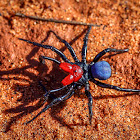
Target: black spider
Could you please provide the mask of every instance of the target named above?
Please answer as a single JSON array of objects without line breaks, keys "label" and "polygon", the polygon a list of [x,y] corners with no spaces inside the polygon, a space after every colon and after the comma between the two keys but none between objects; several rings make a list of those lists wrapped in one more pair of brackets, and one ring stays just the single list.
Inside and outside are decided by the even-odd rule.
[{"label": "black spider", "polygon": [[59,64],[60,67],[67,72],[69,72],[69,75],[62,80],[62,83],[64,86],[58,89],[47,91],[45,87],[42,85],[44,89],[46,92],[44,95],[45,99],[47,100],[50,93],[62,90],[63,89],[67,89],[67,93],[64,95],[57,98],[54,98],[52,102],[44,107],[35,117],[26,123],[27,124],[37,118],[40,114],[44,112],[49,108],[57,104],[70,98],[74,93],[75,89],[76,89],[83,86],[85,87],[85,93],[88,98],[89,116],[90,124],[91,122],[93,113],[92,112],[92,96],[90,92],[89,91],[89,81],[91,81],[100,87],[114,89],[119,91],[132,92],[140,92],[140,90],[134,89],[127,89],[103,83],[95,79],[96,78],[100,80],[104,80],[108,79],[111,75],[111,69],[109,64],[105,61],[101,61],[97,62],[103,55],[109,52],[112,52],[123,53],[128,51],[128,49],[119,50],[117,49],[108,48],[102,51],[98,54],[95,57],[93,61],[89,64],[86,63],[87,46],[88,38],[89,33],[91,29],[91,25],[89,27],[83,41],[84,41],[84,44],[82,50],[82,61],[80,62],[77,57],[73,49],[70,45],[69,43],[62,39],[52,31],[51,31],[59,40],[60,41],[65,44],[65,45],[69,50],[75,62],[70,62],[70,60],[60,51],[56,48],[52,46],[40,44],[35,42],[31,42],[31,41],[19,38],[20,40],[33,44],[33,45],[47,49],[50,49],[58,54],[65,62],[62,63],[59,61],[50,57],[42,56],[41,57],[42,60],[47,59]]}]

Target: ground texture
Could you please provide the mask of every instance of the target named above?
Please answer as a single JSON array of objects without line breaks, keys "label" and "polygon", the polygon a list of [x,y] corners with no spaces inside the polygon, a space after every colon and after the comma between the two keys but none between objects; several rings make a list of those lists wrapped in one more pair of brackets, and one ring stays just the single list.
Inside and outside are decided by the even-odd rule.
[{"label": "ground texture", "polygon": [[[0,85],[0,140],[15,139],[80,139],[78,140],[87,139],[95,140],[108,139],[136,139],[136,140],[140,139],[140,105],[140,101],[139,94],[121,92],[109,89],[103,89],[90,82],[90,91],[93,97],[93,118],[91,126],[89,123],[87,99],[86,95],[84,93],[84,89],[76,91],[75,95],[66,101],[41,114],[38,118],[26,126],[24,123],[32,118],[43,108],[41,97],[43,97],[44,91],[37,81],[42,81],[42,82],[48,90],[57,88],[62,86],[60,81],[67,75],[61,70],[60,70],[58,65],[48,61],[44,64],[39,63],[39,55],[43,55],[55,58],[62,61],[60,57],[52,51],[43,49],[18,40],[18,37],[38,42],[41,42],[47,35],[50,30],[54,31],[60,36],[71,44],[75,51],[77,56],[81,61],[81,51],[83,43],[83,39],[87,27],[80,25],[72,25],[59,23],[45,22],[14,16],[15,13],[21,13],[28,15],[61,20],[76,21],[80,22],[98,24],[103,26],[97,27],[92,27],[89,37],[87,56],[88,63],[92,61],[95,55],[108,47],[120,49],[129,48],[129,52],[112,56],[106,55],[101,59],[110,63],[112,70],[112,76],[108,80],[103,82],[126,88],[140,89],[140,4],[139,0],[104,0],[46,0],[1,0],[0,3]],[[54,46],[60,50],[72,61],[73,60],[68,50],[63,44],[59,42],[53,34],[50,34],[45,44]],[[65,93],[55,93],[56,97]]]}]

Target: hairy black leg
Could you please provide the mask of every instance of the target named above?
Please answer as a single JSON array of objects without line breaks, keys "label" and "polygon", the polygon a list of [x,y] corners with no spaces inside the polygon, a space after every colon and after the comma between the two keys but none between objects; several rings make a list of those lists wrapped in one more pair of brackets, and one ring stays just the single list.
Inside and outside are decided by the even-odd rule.
[{"label": "hairy black leg", "polygon": [[77,84],[73,84],[73,89],[72,92],[67,96],[69,97],[66,97],[63,101],[67,100],[67,99],[71,98],[74,93],[75,89],[74,88],[75,88]]},{"label": "hairy black leg", "polygon": [[67,85],[65,86],[64,86],[60,88],[48,91],[46,91],[45,95],[44,93],[45,101],[47,100],[49,95],[50,95],[50,93],[56,92],[64,89],[68,87]]},{"label": "hairy black leg", "polygon": [[128,49],[118,49],[109,48],[105,49],[96,55],[93,61],[93,62],[97,62],[102,56],[109,52],[116,52],[121,53],[128,52],[130,50]]},{"label": "hairy black leg", "polygon": [[75,82],[73,85],[73,89],[71,93],[70,93],[68,97],[66,97],[63,101],[67,100],[67,99],[71,98],[75,91],[75,88],[77,84]]},{"label": "hairy black leg", "polygon": [[45,103],[49,96],[53,99],[55,99],[55,97],[51,94],[50,93],[56,92],[62,90],[71,86],[72,85],[67,85],[60,88],[48,91],[47,90],[43,84],[39,81],[39,83],[42,87],[45,92],[44,96],[45,98],[44,104]]},{"label": "hairy black leg", "polygon": [[87,84],[85,88],[85,93],[88,98],[88,102],[89,112],[89,119],[91,125],[93,113],[92,110],[92,105],[93,101],[91,93],[89,91],[89,84]]},{"label": "hairy black leg", "polygon": [[72,91],[70,95],[68,97],[63,100],[63,101],[67,100],[72,97],[72,96],[74,93],[74,91]]},{"label": "hairy black leg", "polygon": [[[75,61],[75,62],[79,62],[79,61],[73,49],[67,41],[62,39],[62,38],[57,35],[54,31],[50,30],[49,32],[54,34],[59,41],[65,44],[65,45],[69,50],[72,56]],[[47,35],[47,37],[40,43],[44,43],[48,37]]]},{"label": "hairy black leg", "polygon": [[48,109],[55,105],[56,105],[68,98],[71,94],[71,92],[73,92],[74,85],[72,85],[69,90],[66,94],[60,97],[54,99],[51,103],[47,105],[34,117],[29,121],[25,123],[27,124],[31,122],[37,118],[37,117]]},{"label": "hairy black leg", "polygon": [[83,40],[84,42],[84,44],[82,50],[82,63],[83,61],[86,65],[86,58],[87,48],[88,36],[90,32],[91,28],[91,26],[89,26],[86,34]]},{"label": "hairy black leg", "polygon": [[140,90],[136,89],[131,89],[121,88],[116,86],[103,83],[98,81],[94,79],[91,79],[91,81],[95,83],[97,85],[104,88],[114,89],[119,91],[132,92],[140,92]]},{"label": "hairy black leg", "polygon": [[52,46],[39,44],[39,43],[34,42],[20,38],[19,39],[26,42],[27,42],[36,46],[41,47],[46,49],[50,49],[55,52],[66,62],[71,63],[70,60],[68,60],[66,56],[60,51],[56,48]]},{"label": "hairy black leg", "polygon": [[61,62],[53,58],[48,57],[44,56],[40,56],[40,60],[42,61],[43,59],[47,59],[52,61],[58,64],[62,63]]}]

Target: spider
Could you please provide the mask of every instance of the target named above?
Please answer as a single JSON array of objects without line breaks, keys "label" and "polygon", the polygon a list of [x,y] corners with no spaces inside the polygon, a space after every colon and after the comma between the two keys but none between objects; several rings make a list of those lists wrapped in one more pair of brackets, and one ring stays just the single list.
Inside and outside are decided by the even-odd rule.
[{"label": "spider", "polygon": [[109,78],[111,75],[111,68],[109,63],[105,61],[98,61],[102,56],[109,52],[113,52],[120,53],[128,52],[129,49],[117,49],[109,48],[105,49],[96,55],[92,62],[88,65],[86,61],[87,50],[87,46],[88,38],[91,28],[91,26],[89,26],[83,40],[84,43],[82,49],[82,61],[79,61],[73,49],[68,42],[60,38],[55,32],[51,31],[56,37],[59,41],[65,44],[65,45],[68,49],[75,62],[74,63],[69,60],[64,54],[56,48],[52,46],[42,44],[46,39],[43,39],[45,40],[41,42],[41,44],[34,42],[20,38],[19,39],[23,41],[27,42],[36,46],[51,50],[58,54],[64,61],[65,62],[61,62],[53,58],[44,56],[40,56],[41,60],[47,59],[52,61],[58,64],[60,68],[69,73],[69,75],[65,77],[62,81],[63,86],[60,88],[53,90],[47,91],[45,87],[42,85],[45,91],[44,98],[45,96],[45,101],[43,102],[47,102],[46,101],[50,95],[50,93],[56,92],[65,89],[67,90],[67,93],[64,95],[53,99],[51,103],[45,106],[37,115],[27,122],[25,123],[27,124],[31,122],[37,118],[40,114],[44,112],[49,108],[58,104],[63,101],[67,100],[68,99],[73,95],[75,90],[80,88],[84,86],[85,88],[85,93],[88,98],[89,118],[90,125],[91,123],[93,114],[92,109],[92,102],[93,104],[92,96],[89,90],[89,81],[90,81],[101,87],[105,88],[114,89],[119,91],[130,92],[140,92],[140,90],[136,89],[131,89],[121,88],[116,86],[103,83],[102,82],[97,80],[97,79],[101,80],[105,80]]}]

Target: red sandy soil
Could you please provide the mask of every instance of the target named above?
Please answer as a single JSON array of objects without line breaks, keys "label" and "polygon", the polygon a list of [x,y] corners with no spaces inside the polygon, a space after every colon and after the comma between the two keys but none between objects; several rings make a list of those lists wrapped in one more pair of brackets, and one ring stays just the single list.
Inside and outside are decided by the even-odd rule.
[{"label": "red sandy soil", "polygon": [[[47,18],[52,18],[60,20],[76,21],[80,22],[98,24],[102,24],[102,27],[92,27],[89,37],[87,55],[87,61],[92,63],[94,56],[104,49],[110,47],[120,49],[129,48],[129,52],[112,56],[105,55],[102,59],[110,63],[112,70],[112,76],[103,82],[126,88],[140,89],[140,4],[139,0],[104,0],[66,0],[11,0],[0,0],[0,7],[0,86],[0,140],[15,139],[60,139],[81,139],[79,140],[87,139],[94,140],[106,139],[127,139],[134,139],[138,140],[140,135],[140,101],[139,94],[121,92],[109,89],[103,89],[90,82],[90,91],[93,97],[93,114],[92,125],[89,124],[88,105],[88,99],[84,93],[84,89],[76,91],[75,95],[66,101],[50,109],[43,113],[35,120],[26,126],[24,123],[32,118],[43,108],[42,101],[40,102],[41,97],[43,97],[44,91],[37,81],[41,80],[48,90],[54,89],[62,86],[60,81],[67,75],[61,70],[60,70],[58,65],[46,60],[44,65],[39,62],[39,55],[43,55],[55,58],[62,61],[58,55],[51,51],[31,45],[18,39],[19,37],[33,41],[40,42],[45,38],[49,30],[53,30],[60,36],[71,44],[75,51],[77,56],[81,61],[81,51],[83,43],[83,39],[87,27],[80,25],[73,25],[57,23],[37,21],[27,18],[18,17],[13,15],[18,12],[28,15],[37,16]],[[73,60],[68,50],[63,44],[59,42],[53,34],[50,35],[44,44],[52,45],[59,49],[72,61]],[[59,93],[60,96],[65,93]],[[55,93],[56,97],[59,94]]]}]

